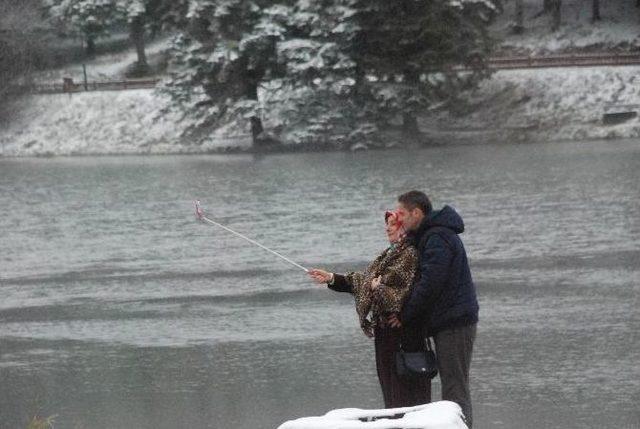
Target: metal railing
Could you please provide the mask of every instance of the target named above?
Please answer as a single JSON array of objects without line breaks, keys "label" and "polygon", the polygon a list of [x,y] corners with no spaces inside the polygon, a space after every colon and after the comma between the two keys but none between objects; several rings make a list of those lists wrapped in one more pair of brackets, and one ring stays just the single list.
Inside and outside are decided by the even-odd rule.
[{"label": "metal railing", "polygon": [[489,67],[495,69],[539,68],[562,67],[606,66],[636,65],[640,64],[640,53],[625,53],[617,54],[595,53],[593,54],[548,55],[544,56],[494,57],[488,60]]},{"label": "metal railing", "polygon": [[64,78],[63,82],[39,83],[18,86],[13,88],[11,92],[20,93],[48,94],[75,93],[87,91],[115,91],[139,89],[153,89],[161,79],[136,79],[105,81],[75,82],[69,78]]},{"label": "metal railing", "polygon": [[[494,57],[487,60],[487,65],[490,69],[499,70],[540,68],[567,67],[610,66],[640,65],[640,52],[638,53],[628,53],[610,54],[606,53],[530,56]],[[88,91],[113,91],[154,88],[161,79],[156,78],[118,80],[112,81],[75,82],[70,78],[64,78],[62,82],[32,84],[13,87],[10,92],[21,93],[50,94],[73,93]],[[452,68],[456,70],[469,70],[472,65],[461,65]],[[434,66],[433,71],[439,70]]]}]

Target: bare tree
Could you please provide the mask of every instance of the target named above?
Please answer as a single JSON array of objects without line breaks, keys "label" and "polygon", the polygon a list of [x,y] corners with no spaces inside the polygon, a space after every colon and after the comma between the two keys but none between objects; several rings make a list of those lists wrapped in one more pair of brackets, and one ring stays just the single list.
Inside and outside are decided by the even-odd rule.
[{"label": "bare tree", "polygon": [[0,94],[6,93],[10,87],[12,81],[17,77],[27,78],[34,69],[38,61],[42,59],[42,22],[39,15],[37,2],[29,0],[0,0]]},{"label": "bare tree", "polygon": [[550,0],[552,9],[551,8],[552,16],[552,29],[553,31],[557,31],[560,27],[561,23],[561,7],[562,1],[560,0]]},{"label": "bare tree", "polygon": [[524,32],[524,13],[523,0],[515,0],[515,11],[513,29],[514,34],[520,34]]},{"label": "bare tree", "polygon": [[592,20],[591,18],[592,23],[601,20],[600,9],[600,1],[598,0],[592,0]]},{"label": "bare tree", "polygon": [[127,74],[133,77],[138,77],[147,74],[149,70],[145,50],[145,18],[143,14],[139,14],[139,15],[132,17],[129,24],[129,32],[130,38],[136,50],[137,56],[137,61],[134,65],[132,70]]},{"label": "bare tree", "polygon": [[558,30],[561,24],[561,0],[543,0],[543,9],[538,13],[534,16],[536,18],[547,14],[551,14],[552,18],[552,31]]}]

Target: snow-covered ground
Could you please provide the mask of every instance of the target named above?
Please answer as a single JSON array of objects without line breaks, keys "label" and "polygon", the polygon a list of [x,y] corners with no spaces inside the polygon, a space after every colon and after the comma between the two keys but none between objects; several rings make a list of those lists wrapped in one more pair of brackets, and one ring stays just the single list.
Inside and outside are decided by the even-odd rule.
[{"label": "snow-covered ground", "polygon": [[247,140],[214,138],[200,145],[190,145],[181,141],[180,136],[188,121],[173,114],[160,115],[160,110],[166,103],[166,98],[155,90],[138,90],[78,93],[71,94],[28,96],[18,100],[13,107],[14,117],[10,123],[0,129],[0,156],[68,155],[79,154],[198,153],[220,150],[230,147],[241,147],[249,145]]},{"label": "snow-covered ground", "polygon": [[[603,113],[612,106],[627,105],[640,110],[640,66],[619,67],[560,68],[500,71],[484,82],[478,91],[468,95],[458,114],[439,112],[421,118],[421,128],[436,141],[521,140],[534,141],[640,137],[640,118],[636,117],[617,125],[605,125],[602,121]],[[139,153],[197,153],[236,148],[241,149],[250,147],[249,135],[242,138],[222,138],[223,133],[212,137],[202,145],[193,145],[181,141],[180,136],[189,120],[172,114],[160,115],[159,111],[167,100],[154,90],[134,90],[130,91],[81,93],[70,95],[53,95],[31,96],[20,99],[13,108],[15,117],[9,125],[0,129],[0,156]]]},{"label": "snow-covered ground", "polygon": [[597,139],[606,138],[640,138],[640,118],[636,117],[618,125],[605,125],[602,119],[605,112],[620,106],[640,113],[640,66],[622,67],[557,68],[522,70],[508,70],[496,72],[491,79],[484,81],[478,90],[464,98],[459,114],[441,112],[423,117],[421,126],[437,140],[447,139],[476,140],[484,136],[486,139],[540,141]]},{"label": "snow-covered ground", "polygon": [[[433,403],[411,407],[378,410],[348,409],[339,409],[331,411],[323,416],[301,418],[283,423],[278,429],[405,429],[467,429],[467,425],[463,421],[461,409],[456,403],[448,401],[440,401]],[[387,418],[395,415],[403,415],[402,418]],[[359,419],[372,419],[376,420],[365,421]]]},{"label": "snow-covered ground", "polygon": [[537,16],[542,8],[543,0],[524,0],[524,23],[525,31],[520,35],[511,34],[511,25],[514,21],[515,1],[504,2],[504,12],[497,20],[492,29],[495,37],[500,41],[504,50],[535,54],[581,49],[605,52],[616,48],[627,49],[640,46],[640,8],[636,8],[634,0],[609,0],[600,2],[601,20],[591,24],[591,1],[579,0],[562,0],[562,23],[560,29],[556,32],[550,31],[551,17],[547,15]]}]

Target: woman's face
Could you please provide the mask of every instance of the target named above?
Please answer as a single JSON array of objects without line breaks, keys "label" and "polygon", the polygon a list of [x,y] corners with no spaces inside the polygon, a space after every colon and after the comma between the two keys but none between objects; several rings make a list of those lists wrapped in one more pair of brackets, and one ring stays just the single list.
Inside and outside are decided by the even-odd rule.
[{"label": "woman's face", "polygon": [[387,220],[385,229],[387,237],[390,243],[398,241],[401,237],[403,232],[399,222],[397,222],[397,219],[390,215]]}]

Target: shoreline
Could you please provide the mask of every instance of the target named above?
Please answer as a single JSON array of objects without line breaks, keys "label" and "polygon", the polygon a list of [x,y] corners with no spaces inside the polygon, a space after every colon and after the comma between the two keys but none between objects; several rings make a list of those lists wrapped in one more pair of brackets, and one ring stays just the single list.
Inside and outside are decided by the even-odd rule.
[{"label": "shoreline", "polygon": [[216,156],[250,156],[259,157],[275,155],[314,154],[343,153],[352,154],[363,152],[427,150],[432,148],[455,147],[526,145],[560,145],[573,143],[582,144],[602,142],[618,143],[639,141],[640,139],[635,137],[620,137],[610,138],[586,137],[582,139],[562,139],[550,140],[528,139],[516,139],[476,140],[472,141],[470,137],[454,137],[448,142],[433,142],[409,146],[395,146],[383,147],[375,146],[365,149],[351,150],[345,149],[321,148],[309,147],[290,150],[260,150],[233,148],[226,150],[211,150],[199,152],[189,152],[185,151],[179,152],[127,152],[95,153],[43,154],[19,155],[6,155],[0,154],[0,160],[36,160],[59,159],[105,158],[168,157]]}]

